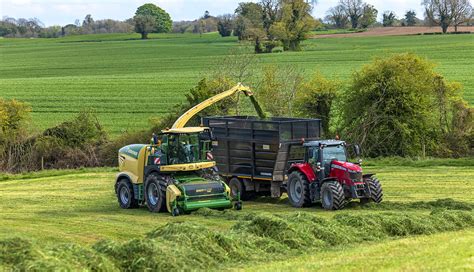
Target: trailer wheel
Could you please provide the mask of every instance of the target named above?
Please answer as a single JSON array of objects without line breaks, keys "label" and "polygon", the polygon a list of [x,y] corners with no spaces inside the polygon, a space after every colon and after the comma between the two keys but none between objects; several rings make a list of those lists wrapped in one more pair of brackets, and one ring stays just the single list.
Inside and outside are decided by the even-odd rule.
[{"label": "trailer wheel", "polygon": [[309,183],[305,175],[297,171],[291,173],[288,179],[287,187],[287,191],[288,197],[290,204],[294,207],[301,208],[299,207],[309,206],[311,203]]},{"label": "trailer wheel", "polygon": [[367,179],[366,178],[366,183],[369,187],[370,192],[370,196],[369,198],[361,199],[361,203],[364,204],[370,202],[380,203],[383,199],[383,192],[382,187],[379,181],[376,177],[373,176]]},{"label": "trailer wheel", "polygon": [[118,201],[121,208],[126,209],[136,208],[139,206],[138,201],[139,200],[135,199],[134,194],[133,187],[129,180],[125,178],[123,178],[119,180],[117,184],[116,191]]},{"label": "trailer wheel", "polygon": [[322,207],[327,210],[338,210],[343,208],[347,202],[345,198],[343,189],[339,182],[332,180],[334,181],[328,181],[324,183],[321,187],[321,197]]},{"label": "trailer wheel", "polygon": [[166,182],[160,179],[160,177],[156,174],[152,173],[146,178],[145,183],[145,191],[144,189],[145,198],[148,209],[152,212],[158,212],[166,210]]},{"label": "trailer wheel", "polygon": [[237,197],[237,193],[240,192],[240,199],[243,200],[248,200],[252,198],[254,193],[246,191],[245,186],[242,181],[238,178],[234,177],[232,178],[231,178],[229,182],[229,186],[231,190],[231,197],[235,199]]}]

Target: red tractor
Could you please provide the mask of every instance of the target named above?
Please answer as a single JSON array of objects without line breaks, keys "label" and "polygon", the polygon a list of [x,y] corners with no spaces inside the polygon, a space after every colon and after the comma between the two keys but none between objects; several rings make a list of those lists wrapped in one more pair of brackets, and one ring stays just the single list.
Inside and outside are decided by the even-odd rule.
[{"label": "red tractor", "polygon": [[[333,210],[337,210],[342,208],[352,199],[360,199],[361,203],[375,202],[379,204],[382,200],[383,194],[381,185],[377,178],[372,174],[363,174],[360,162],[356,163],[352,163],[348,162],[347,144],[343,141],[335,140],[317,140],[302,143],[305,153],[305,158],[303,162],[294,163],[290,165],[288,172],[288,179],[286,184],[289,201],[293,207],[299,207],[308,206],[315,202],[321,202],[324,209]],[[360,147],[357,145],[353,145],[354,151],[358,158],[360,154]]]}]

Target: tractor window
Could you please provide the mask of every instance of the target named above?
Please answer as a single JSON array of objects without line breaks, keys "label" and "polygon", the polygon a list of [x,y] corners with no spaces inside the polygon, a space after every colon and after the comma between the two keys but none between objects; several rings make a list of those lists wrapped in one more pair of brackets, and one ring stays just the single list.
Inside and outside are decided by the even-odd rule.
[{"label": "tractor window", "polygon": [[333,160],[341,161],[346,162],[347,160],[345,149],[346,148],[342,145],[338,145],[334,146],[325,146],[323,149],[323,163],[324,165],[328,164]]}]

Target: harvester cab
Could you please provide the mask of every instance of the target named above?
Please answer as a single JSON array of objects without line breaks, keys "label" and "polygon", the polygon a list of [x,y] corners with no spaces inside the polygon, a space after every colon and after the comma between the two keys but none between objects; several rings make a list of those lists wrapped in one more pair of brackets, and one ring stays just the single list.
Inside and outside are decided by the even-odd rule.
[{"label": "harvester cab", "polygon": [[119,150],[119,172],[116,182],[116,191],[119,204],[123,208],[134,208],[144,204],[153,212],[167,211],[175,215],[205,207],[209,208],[222,209],[230,208],[234,205],[237,210],[241,208],[240,200],[233,201],[230,195],[230,189],[214,171],[215,162],[211,160],[208,154],[210,150],[210,144],[209,129],[198,127],[194,128],[170,129],[164,131],[152,139],[152,143],[148,145],[138,144],[126,146]]},{"label": "harvester cab", "polygon": [[[301,143],[304,149],[305,157],[303,162],[295,163],[291,165],[288,171],[287,191],[289,200],[292,205],[296,207],[306,206],[314,202],[321,201],[323,208],[328,209],[335,210],[343,208],[347,202],[353,199],[360,199],[361,203],[372,202],[381,203],[383,195],[380,183],[374,174],[363,174],[360,158],[357,163],[352,163],[348,161],[348,148],[350,146],[343,141],[337,140],[319,140]],[[358,158],[360,154],[360,147],[357,145],[352,145],[355,154]]]}]

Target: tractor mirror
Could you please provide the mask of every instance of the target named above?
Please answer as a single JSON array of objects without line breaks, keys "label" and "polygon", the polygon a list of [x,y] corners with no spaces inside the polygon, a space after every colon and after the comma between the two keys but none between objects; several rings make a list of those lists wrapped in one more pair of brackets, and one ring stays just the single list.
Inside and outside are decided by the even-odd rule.
[{"label": "tractor mirror", "polygon": [[361,155],[361,150],[360,145],[356,144],[353,145],[354,154],[358,157]]}]

